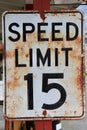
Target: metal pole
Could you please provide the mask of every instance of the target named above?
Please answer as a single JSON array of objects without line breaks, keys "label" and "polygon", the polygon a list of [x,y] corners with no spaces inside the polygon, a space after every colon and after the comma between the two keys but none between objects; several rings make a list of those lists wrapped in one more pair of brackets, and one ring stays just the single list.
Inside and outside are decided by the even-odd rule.
[{"label": "metal pole", "polygon": [[[32,130],[36,129],[34,130],[39,130],[40,129],[41,130],[42,127],[42,130],[44,130],[44,126],[45,128],[45,130],[47,129],[52,130],[50,129],[55,130],[62,130],[62,126],[61,121],[57,120],[59,121],[37,121],[33,122],[35,121],[30,122],[28,121],[26,122],[26,126],[27,130],[31,130],[32,127],[34,129]],[[41,4],[42,6],[42,0],[41,1],[39,0],[34,0],[34,1],[33,5],[27,2],[25,6],[26,7],[28,7],[24,9],[28,10],[29,8],[29,10],[34,8],[35,9],[37,10],[38,9],[41,13],[45,10],[47,9],[48,11],[50,8],[50,0],[47,1],[47,0],[46,1],[45,3],[44,0],[43,1],[43,5],[44,3],[43,8],[42,8]],[[34,125],[35,122],[35,127]],[[27,1],[29,0],[25,0]]]}]

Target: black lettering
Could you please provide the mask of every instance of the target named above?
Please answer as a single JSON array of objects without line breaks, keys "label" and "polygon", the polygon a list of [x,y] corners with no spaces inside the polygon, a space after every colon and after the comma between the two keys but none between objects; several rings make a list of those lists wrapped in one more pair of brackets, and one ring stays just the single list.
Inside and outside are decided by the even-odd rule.
[{"label": "black lettering", "polygon": [[72,48],[63,48],[60,50],[65,51],[65,66],[68,66],[69,57],[68,53],[69,55],[69,51],[72,51]]},{"label": "black lettering", "polygon": [[50,49],[48,48],[46,52],[45,57],[42,56],[40,49],[37,49],[37,66],[40,66],[40,60],[41,60],[43,65],[45,65],[46,60],[48,59],[48,66],[52,65],[51,64]]},{"label": "black lettering", "polygon": [[27,80],[27,94],[28,106],[28,110],[33,110],[34,105],[32,104],[34,104],[33,97],[33,75],[34,74],[30,73],[24,76],[24,80]]},{"label": "black lettering", "polygon": [[55,66],[58,66],[58,48],[55,48]]},{"label": "black lettering", "polygon": [[[52,41],[63,41],[63,38],[59,38],[55,36],[56,33],[60,33],[60,30],[56,30],[55,27],[58,26],[62,26],[62,23],[52,23]],[[57,34],[57,36],[58,36],[58,35]]]},{"label": "black lettering", "polygon": [[33,65],[33,58],[32,51],[34,50],[30,49],[29,51],[30,59],[30,67],[34,66]]},{"label": "black lettering", "polygon": [[[31,23],[23,23],[23,41],[26,41],[26,34],[29,33],[33,33],[35,29],[35,26]],[[31,29],[27,30],[26,26],[27,27],[31,27]]]},{"label": "black lettering", "polygon": [[46,31],[41,29],[41,27],[46,26],[49,24],[47,23],[38,23],[38,41],[50,41],[48,40],[50,39],[41,37],[41,34],[45,34],[46,32]]},{"label": "black lettering", "polygon": [[60,97],[57,102],[55,102],[52,104],[48,104],[44,103],[42,107],[44,109],[51,110],[61,107],[64,103],[66,99],[67,95],[65,90],[63,86],[57,83],[52,82],[54,83],[49,83],[48,80],[51,79],[63,79],[64,78],[64,74],[62,73],[44,73],[43,75],[42,88],[42,92],[46,93],[50,93],[48,92],[51,91],[53,89],[55,89],[60,92]]},{"label": "black lettering", "polygon": [[[74,40],[77,38],[79,30],[78,32],[78,26],[74,23],[67,22],[66,25],[66,39],[67,41]],[[69,35],[73,33],[70,31],[70,27],[73,26],[75,28],[75,32],[74,36],[70,37],[72,36]]]},{"label": "black lettering", "polygon": [[18,49],[15,49],[15,66],[18,67],[26,67],[26,64],[19,64],[18,61]]},{"label": "black lettering", "polygon": [[20,33],[12,28],[15,26],[15,27],[19,27],[19,24],[15,23],[13,23],[9,25],[9,31],[12,33],[16,34],[16,38],[15,38],[11,36],[7,37],[12,41],[15,42],[19,40],[20,38]]}]

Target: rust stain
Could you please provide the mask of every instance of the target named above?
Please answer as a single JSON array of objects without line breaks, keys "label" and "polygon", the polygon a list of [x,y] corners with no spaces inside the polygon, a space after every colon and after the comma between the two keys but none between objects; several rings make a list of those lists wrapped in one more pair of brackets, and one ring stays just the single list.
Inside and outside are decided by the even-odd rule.
[{"label": "rust stain", "polygon": [[47,115],[47,111],[45,109],[42,114],[44,117]]},{"label": "rust stain", "polygon": [[81,43],[81,39],[82,38],[78,37],[77,38],[75,41],[76,45],[79,45]]},{"label": "rust stain", "polygon": [[38,34],[37,36],[37,32],[36,29],[33,33],[29,34],[26,35],[26,40],[25,45],[26,43],[29,47],[29,49],[32,45],[32,43],[37,42],[38,36],[37,38]]},{"label": "rust stain", "polygon": [[69,107],[69,103],[66,101],[65,100],[65,104],[68,108]]},{"label": "rust stain", "polygon": [[[48,48],[50,48],[53,52],[55,48],[62,48],[60,47],[64,48],[65,46],[65,41],[64,43],[65,39],[65,38],[63,34],[64,33],[56,34],[56,37],[62,37],[63,39],[63,41],[55,41],[57,42],[53,41],[52,40],[52,34],[50,33],[49,41],[48,44]],[[59,51],[59,53],[60,53],[60,52]]]},{"label": "rust stain", "polygon": [[7,51],[6,54],[6,58],[13,58],[15,55],[16,54],[12,51]]},{"label": "rust stain", "polygon": [[76,16],[76,13],[70,13],[69,16]]},{"label": "rust stain", "polygon": [[[75,81],[77,85],[78,89],[83,89],[82,88],[82,77],[83,79],[82,74],[82,69],[81,68],[83,67],[80,67],[76,69],[76,72],[78,76],[76,77],[76,81]],[[79,88],[79,87],[80,87],[81,88]]]},{"label": "rust stain", "polygon": [[[7,87],[10,88],[14,88],[19,87],[21,78],[21,73],[19,68],[13,67],[12,69],[11,66],[8,70],[9,75],[7,83]],[[22,70],[21,69],[21,71],[22,71]],[[22,83],[22,82],[21,81],[21,83]]]},{"label": "rust stain", "polygon": [[66,117],[68,114],[68,112],[66,110],[65,113]]},{"label": "rust stain", "polygon": [[77,115],[77,111],[74,111],[74,115]]},{"label": "rust stain", "polygon": [[27,59],[29,57],[29,53],[25,54],[25,55]]},{"label": "rust stain", "polygon": [[7,83],[7,87],[10,88],[14,88],[19,87],[19,81],[14,79],[12,81],[8,81]]}]

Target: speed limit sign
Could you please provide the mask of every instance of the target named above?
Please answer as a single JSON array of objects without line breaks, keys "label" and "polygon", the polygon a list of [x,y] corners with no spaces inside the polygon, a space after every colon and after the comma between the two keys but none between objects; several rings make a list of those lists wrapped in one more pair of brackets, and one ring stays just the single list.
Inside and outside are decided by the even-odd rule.
[{"label": "speed limit sign", "polygon": [[37,120],[42,118],[51,120],[56,119],[76,119],[84,117],[84,92],[85,88],[84,81],[84,66],[83,43],[83,16],[81,12],[77,11],[61,11],[45,12],[45,21],[42,20],[39,13],[34,11],[10,11],[3,14],[3,32],[4,40],[3,38],[4,46],[4,53],[5,51],[4,60],[4,64],[5,98],[5,114],[8,118],[13,119],[26,119],[30,120],[32,119]]}]

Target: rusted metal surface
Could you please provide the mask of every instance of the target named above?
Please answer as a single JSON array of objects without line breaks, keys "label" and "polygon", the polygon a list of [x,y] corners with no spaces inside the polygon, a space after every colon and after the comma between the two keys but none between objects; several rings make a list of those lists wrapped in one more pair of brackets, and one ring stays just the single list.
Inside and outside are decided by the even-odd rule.
[{"label": "rusted metal surface", "polygon": [[4,24],[3,22],[4,28],[4,38],[5,48],[4,47],[5,54],[5,61],[4,65],[5,73],[5,114],[7,119],[15,119],[38,120],[43,118],[43,120],[67,119],[81,119],[84,115],[85,104],[84,103],[85,82],[84,73],[84,66],[83,43],[83,17],[81,13],[77,11],[61,11],[45,12],[45,20],[43,21],[40,16],[39,13],[34,11],[32,12],[9,11],[4,14],[3,18]]}]

